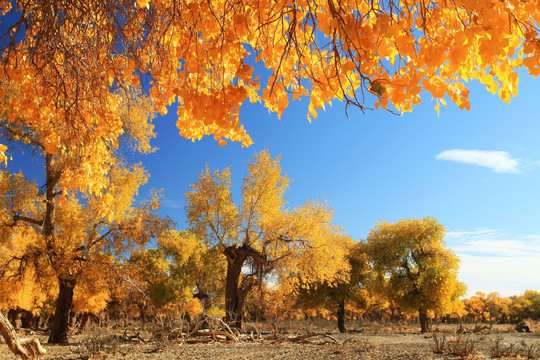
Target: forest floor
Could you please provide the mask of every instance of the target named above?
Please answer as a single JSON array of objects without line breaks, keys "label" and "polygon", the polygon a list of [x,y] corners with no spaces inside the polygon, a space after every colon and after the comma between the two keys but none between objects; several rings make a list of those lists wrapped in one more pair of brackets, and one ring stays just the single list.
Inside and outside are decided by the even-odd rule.
[{"label": "forest floor", "polygon": [[[472,332],[474,325],[465,326],[466,334],[456,334],[457,325],[444,325],[434,326],[435,333],[421,334],[417,326],[405,324],[348,324],[352,330],[343,334],[338,333],[333,323],[315,326],[311,323],[286,322],[279,325],[279,336],[272,338],[269,334],[263,335],[261,340],[255,334],[241,338],[237,342],[213,340],[209,337],[197,341],[210,341],[205,343],[189,343],[182,339],[168,340],[155,340],[150,333],[137,328],[92,328],[79,334],[71,335],[69,345],[48,345],[45,334],[28,335],[39,337],[48,353],[39,359],[46,360],[93,360],[114,359],[137,360],[141,359],[156,360],[191,359],[196,360],[231,359],[278,359],[282,360],[319,359],[344,359],[397,360],[402,359],[417,360],[440,359],[540,359],[540,326],[534,324],[532,333],[516,333],[511,325],[497,325],[479,332]],[[17,360],[4,343],[0,343],[0,360]]]}]

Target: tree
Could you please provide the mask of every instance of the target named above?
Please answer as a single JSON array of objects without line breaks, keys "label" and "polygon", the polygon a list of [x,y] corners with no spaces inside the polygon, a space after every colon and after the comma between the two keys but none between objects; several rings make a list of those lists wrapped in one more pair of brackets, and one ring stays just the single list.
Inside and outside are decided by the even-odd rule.
[{"label": "tree", "polygon": [[375,270],[387,281],[386,292],[406,311],[418,311],[422,333],[428,331],[428,311],[444,314],[451,311],[465,291],[465,286],[457,280],[457,274],[459,260],[451,250],[445,247],[444,240],[445,228],[432,217],[426,217],[422,219],[414,219],[402,220],[396,223],[379,222],[371,231],[367,240],[370,254]]},{"label": "tree", "polygon": [[219,248],[208,246],[193,234],[185,230],[183,231],[172,231],[158,239],[158,244],[164,255],[171,260],[170,274],[175,280],[175,282],[189,295],[184,299],[184,306],[189,303],[193,304],[193,298],[198,299],[205,312],[210,314],[219,313],[223,313],[224,304],[223,301],[226,265],[226,261]]},{"label": "tree", "polygon": [[192,234],[187,231],[170,230],[160,236],[157,241],[158,248],[136,250],[131,255],[129,264],[134,277],[140,280],[145,285],[145,289],[155,309],[160,315],[172,310],[179,310],[185,312],[194,299],[199,299],[204,311],[213,312],[217,302],[215,298],[222,293],[222,287],[224,279],[222,275],[226,267],[225,262],[221,255],[209,248]]},{"label": "tree", "polygon": [[[309,97],[308,117],[313,118],[324,105],[334,99],[365,108],[381,106],[401,112],[410,110],[421,101],[420,91],[425,88],[436,100],[436,109],[448,99],[462,108],[469,108],[467,81],[475,78],[506,102],[516,95],[518,79],[515,69],[524,66],[534,77],[540,73],[540,50],[538,31],[540,12],[532,3],[517,0],[477,2],[414,1],[405,3],[391,0],[367,1],[306,0],[277,2],[264,0],[180,1],[146,0],[128,1],[99,0],[58,2],[54,0],[36,1],[3,0],[0,4],[3,22],[0,82],[18,86],[18,95],[6,116],[10,121],[21,116],[27,124],[35,124],[46,141],[48,154],[65,145],[78,147],[81,137],[87,141],[87,153],[95,152],[99,165],[106,165],[108,156],[98,145],[103,137],[113,144],[121,134],[121,125],[112,104],[116,102],[115,89],[139,86],[146,81],[154,106],[163,114],[175,102],[179,103],[177,124],[183,136],[194,140],[210,134],[223,144],[227,139],[249,145],[251,140],[239,120],[240,105],[246,101],[262,101],[265,107],[281,116],[291,98]],[[261,79],[250,64],[257,62],[269,69],[269,76]],[[69,133],[58,132],[53,125],[60,123],[69,124]]]},{"label": "tree", "polygon": [[271,157],[267,150],[255,155],[248,164],[248,173],[244,179],[242,187],[242,202],[238,206],[233,202],[231,190],[230,170],[211,172],[208,167],[199,174],[199,178],[192,186],[192,190],[186,193],[187,203],[186,210],[190,231],[212,247],[216,246],[222,251],[227,261],[227,269],[225,285],[225,306],[227,322],[237,327],[241,327],[245,300],[248,293],[269,276],[286,276],[291,273],[301,274],[313,281],[321,281],[326,278],[329,282],[337,281],[340,275],[338,270],[346,264],[344,248],[336,245],[340,243],[340,229],[331,223],[332,217],[331,211],[321,203],[310,201],[292,210],[285,208],[284,195],[290,181],[287,177],[281,174],[280,159]]},{"label": "tree", "polygon": [[492,292],[486,295],[484,292],[476,292],[476,295],[468,299],[464,299],[463,302],[468,318],[473,321],[488,322],[495,322],[493,321],[503,322],[507,320],[509,314],[510,298],[501,298],[497,292]]},{"label": "tree", "polygon": [[[135,209],[132,205],[139,188],[146,180],[146,173],[140,166],[124,167],[121,161],[116,160],[115,150],[117,144],[110,143],[106,137],[100,137],[99,142],[87,147],[86,137],[79,138],[77,146],[63,143],[51,153],[49,139],[43,133],[51,130],[40,128],[38,123],[28,124],[23,117],[9,118],[8,110],[16,106],[16,99],[21,90],[21,86],[2,83],[1,87],[3,95],[0,105],[3,111],[0,121],[0,137],[6,142],[22,148],[29,148],[44,161],[44,185],[39,192],[36,184],[34,188],[24,192],[5,189],[9,204],[4,209],[3,226],[14,229],[23,225],[27,234],[34,232],[39,239],[39,244],[31,248],[30,255],[17,259],[22,264],[27,262],[29,256],[35,257],[44,256],[59,280],[59,290],[55,314],[51,330],[50,342],[65,342],[69,312],[77,278],[85,264],[92,263],[88,257],[97,258],[104,255],[99,252],[113,250],[118,253],[140,241],[148,241],[151,223],[157,225],[156,218],[152,213],[156,209],[157,197]],[[105,106],[113,106],[122,126],[120,130],[126,135],[121,139],[142,153],[152,151],[149,141],[154,135],[151,121],[154,113],[147,98],[134,90],[126,89],[116,93],[117,101],[113,104],[101,104]],[[66,136],[72,133],[69,123],[54,123],[55,130]],[[102,168],[95,168],[94,160],[99,163],[101,155],[106,153],[110,162]],[[123,237],[133,243],[123,242],[118,234],[121,228],[115,227],[121,223]],[[92,148],[97,145],[95,157],[86,151]]]},{"label": "tree", "polygon": [[301,279],[298,284],[296,291],[298,295],[296,306],[306,309],[312,308],[317,309],[325,308],[336,312],[337,316],[338,328],[342,333],[346,332],[345,323],[345,316],[346,306],[350,302],[356,304],[355,309],[366,308],[369,301],[369,297],[367,287],[370,277],[370,267],[369,260],[365,251],[365,244],[361,243],[354,243],[349,239],[346,244],[342,244],[347,247],[347,258],[349,270],[340,270],[347,273],[339,282],[330,282],[325,280],[317,283],[310,283]]},{"label": "tree", "polygon": [[22,173],[11,174],[4,170],[0,170],[0,239],[4,240],[0,242],[0,309],[4,310],[15,309],[27,310],[37,313],[50,298],[51,292],[55,291],[56,287],[54,274],[47,265],[43,258],[37,256],[40,248],[43,244],[39,232],[35,229],[13,221],[13,213],[19,216],[23,215],[35,217],[43,207],[39,200],[37,187],[35,183],[26,179]]},{"label": "tree", "polygon": [[515,296],[511,297],[510,312],[510,316],[515,320],[531,319],[536,320],[540,319],[540,291],[526,290],[523,295]]},{"label": "tree", "polygon": [[[58,289],[55,312],[53,319],[49,341],[55,343],[67,341],[67,327],[75,288],[82,276],[93,276],[96,284],[99,274],[107,274],[106,264],[110,264],[114,257],[119,257],[134,246],[144,244],[159,233],[168,223],[155,215],[158,197],[134,207],[134,200],[139,188],[145,181],[147,175],[141,167],[124,168],[118,165],[110,173],[110,184],[106,195],[112,198],[112,209],[102,210],[99,197],[86,197],[83,202],[76,196],[65,196],[55,204],[53,230],[49,237],[45,236],[38,225],[42,223],[44,209],[40,212],[38,208],[18,204],[38,204],[41,197],[38,193],[36,184],[25,182],[33,185],[28,193],[13,192],[15,187],[9,187],[5,197],[6,205],[3,209],[5,221],[2,226],[7,229],[11,229],[9,236],[21,244],[31,243],[18,253],[11,251],[6,254],[6,265],[17,266],[22,275],[29,276],[29,271],[37,271],[36,277],[41,273],[53,273],[58,282]],[[29,264],[41,264],[45,269],[25,268]],[[3,171],[2,177],[13,177]]]}]

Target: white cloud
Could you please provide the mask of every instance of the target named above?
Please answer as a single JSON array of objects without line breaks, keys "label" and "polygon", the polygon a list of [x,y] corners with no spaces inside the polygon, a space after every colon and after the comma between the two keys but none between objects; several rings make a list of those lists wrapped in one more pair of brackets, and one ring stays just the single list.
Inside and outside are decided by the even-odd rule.
[{"label": "white cloud", "polygon": [[447,244],[461,259],[459,277],[468,287],[467,296],[473,296],[478,290],[487,293],[497,291],[502,296],[521,295],[525,289],[540,290],[540,260],[540,235],[512,236],[493,229],[478,229],[470,231],[456,231],[448,232],[446,238]]},{"label": "white cloud", "polygon": [[481,166],[489,168],[498,173],[520,173],[518,167],[520,164],[520,160],[512,157],[508,152],[502,151],[493,151],[471,150],[454,149],[452,150],[447,150],[442,152],[436,156],[436,160],[443,160],[459,162]]},{"label": "white cloud", "polygon": [[540,235],[530,235],[510,238],[508,235],[496,230],[486,229],[481,230],[448,232],[446,236],[447,242],[456,253],[466,254],[471,255],[480,254],[484,256],[507,257],[527,257],[532,254],[536,254],[540,260]]}]

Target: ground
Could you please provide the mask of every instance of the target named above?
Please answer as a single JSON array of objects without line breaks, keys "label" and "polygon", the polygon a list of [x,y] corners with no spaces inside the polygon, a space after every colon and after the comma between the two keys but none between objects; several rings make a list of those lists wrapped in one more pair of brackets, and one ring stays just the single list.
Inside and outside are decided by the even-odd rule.
[{"label": "ground", "polygon": [[[344,334],[337,333],[330,324],[326,327],[301,326],[291,323],[282,323],[279,329],[280,335],[277,339],[269,340],[270,335],[263,335],[264,339],[258,339],[256,335],[245,337],[237,342],[212,341],[208,343],[188,343],[180,339],[174,340],[150,340],[150,333],[138,328],[94,328],[70,337],[71,344],[65,345],[44,345],[48,353],[41,360],[81,360],[85,359],[166,360],[181,359],[204,360],[221,359],[225,360],[240,359],[337,359],[403,360],[452,359],[491,359],[496,355],[507,355],[498,358],[540,359],[540,332],[518,333],[509,326],[496,325],[481,332],[467,334],[456,334],[457,325],[434,326],[436,332],[427,334],[418,333],[419,328],[407,324],[389,325],[359,324],[355,327],[350,325],[354,330]],[[5,344],[0,344],[0,359],[13,360],[18,359],[11,354]],[[45,334],[34,334],[45,344],[47,339]],[[321,335],[304,338],[298,337],[311,333]],[[210,338],[196,338],[208,342]],[[443,353],[434,353],[438,347]],[[470,331],[474,328],[472,325],[465,329]],[[141,341],[135,336],[138,332]],[[132,340],[126,340],[131,334]]]}]

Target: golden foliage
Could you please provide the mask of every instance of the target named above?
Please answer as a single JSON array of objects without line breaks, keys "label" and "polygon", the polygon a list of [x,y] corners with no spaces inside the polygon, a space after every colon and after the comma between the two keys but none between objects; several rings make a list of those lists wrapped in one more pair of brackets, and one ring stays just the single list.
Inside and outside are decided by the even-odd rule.
[{"label": "golden foliage", "polygon": [[106,264],[101,264],[96,261],[92,264],[90,264],[84,268],[79,276],[79,279],[73,295],[73,311],[77,313],[87,313],[98,314],[104,310],[111,299],[110,288],[111,283],[110,276],[110,270]]},{"label": "golden foliage", "polygon": [[245,248],[252,272],[262,271],[263,276],[272,271],[284,275],[293,272],[300,274],[316,281],[324,279],[330,281],[337,280],[341,275],[340,270],[347,267],[345,259],[347,238],[341,234],[341,229],[332,223],[333,213],[327,205],[316,201],[309,201],[291,210],[285,207],[284,195],[290,181],[287,177],[281,174],[280,158],[273,158],[266,150],[255,155],[248,164],[248,173],[244,178],[242,189],[242,201],[239,206],[233,202],[230,186],[230,169],[212,172],[207,168],[199,174],[199,178],[192,186],[192,190],[186,193],[188,205],[186,209],[191,231],[210,245],[219,245],[223,250],[234,245],[237,252]]},{"label": "golden foliage", "polygon": [[[89,171],[98,172],[111,161],[106,147],[115,147],[123,131],[142,129],[136,116],[130,127],[123,126],[124,102],[130,97],[129,92],[146,82],[153,109],[164,115],[172,104],[177,103],[177,126],[182,136],[195,140],[207,135],[213,136],[222,145],[229,141],[239,141],[246,146],[252,142],[239,119],[240,106],[246,101],[259,102],[280,117],[291,101],[304,97],[309,101],[307,119],[316,118],[318,111],[335,99],[364,108],[373,106],[405,112],[420,102],[422,88],[435,98],[437,111],[448,99],[464,110],[470,107],[466,82],[477,79],[505,102],[517,94],[518,77],[516,69],[523,66],[534,76],[540,74],[540,46],[538,31],[540,12],[534,2],[515,0],[500,1],[408,2],[394,0],[360,1],[311,0],[283,1],[258,0],[180,1],[156,0],[129,1],[93,0],[82,2],[33,1],[2,1],[0,9],[10,24],[2,35],[5,40],[1,51],[0,98],[8,101],[1,116],[9,123],[20,121],[38,132],[47,154],[79,148],[85,154],[92,154],[94,161],[85,161]],[[253,66],[254,62],[266,68],[270,75],[262,79]],[[142,151],[149,151],[144,135],[138,147]],[[0,162],[5,162],[6,147],[1,145]],[[77,187],[82,178],[73,178],[71,183]]]},{"label": "golden foliage", "polygon": [[[212,298],[216,297],[221,292],[225,262],[221,254],[208,247],[192,234],[186,231],[169,230],[163,233],[158,239],[158,248],[152,249],[141,249],[132,253],[129,262],[133,276],[140,280],[157,310],[162,312],[171,311],[179,309],[191,316],[196,316],[206,309],[210,309],[217,304]],[[200,296],[204,301],[194,298],[195,295]]]},{"label": "golden foliage", "polygon": [[540,291],[526,290],[523,294],[506,297],[502,297],[496,292],[492,292],[487,294],[482,292],[476,292],[476,295],[462,300],[461,305],[462,310],[458,315],[462,316],[466,321],[475,322],[506,323],[510,321],[519,321],[525,319],[529,319],[536,320],[540,319]]},{"label": "golden foliage", "polygon": [[466,313],[466,317],[469,321],[482,322],[489,322],[499,320],[504,320],[508,317],[511,300],[508,298],[501,298],[497,292],[494,292],[487,294],[481,292],[477,292],[476,295],[462,301],[464,309]]},{"label": "golden foliage", "polygon": [[168,226],[168,221],[161,221],[154,213],[157,197],[136,207],[134,201],[140,187],[146,180],[147,174],[139,164],[125,169],[118,162],[109,173],[110,186],[104,191],[105,197],[110,197],[109,207],[103,208],[102,198],[70,192],[59,199],[51,198],[54,208],[54,227],[51,235],[44,234],[43,225],[49,207],[45,207],[44,194],[39,193],[35,183],[26,179],[22,173],[12,174],[0,170],[0,235],[3,240],[0,244],[0,280],[3,293],[1,306],[39,311],[47,301],[51,303],[58,291],[58,280],[70,279],[77,284],[74,300],[76,309],[86,312],[97,313],[104,309],[109,298],[108,277],[110,270],[107,266],[115,257],[120,258],[126,251],[145,244],[152,236]]},{"label": "golden foliage", "polygon": [[367,240],[371,257],[375,270],[379,272],[382,277],[385,292],[407,311],[431,310],[441,314],[451,313],[457,305],[459,298],[465,291],[465,286],[457,280],[457,274],[459,259],[451,250],[445,247],[444,238],[445,228],[432,217],[426,217],[422,219],[408,219],[393,223],[382,222],[377,224],[371,231]]}]

